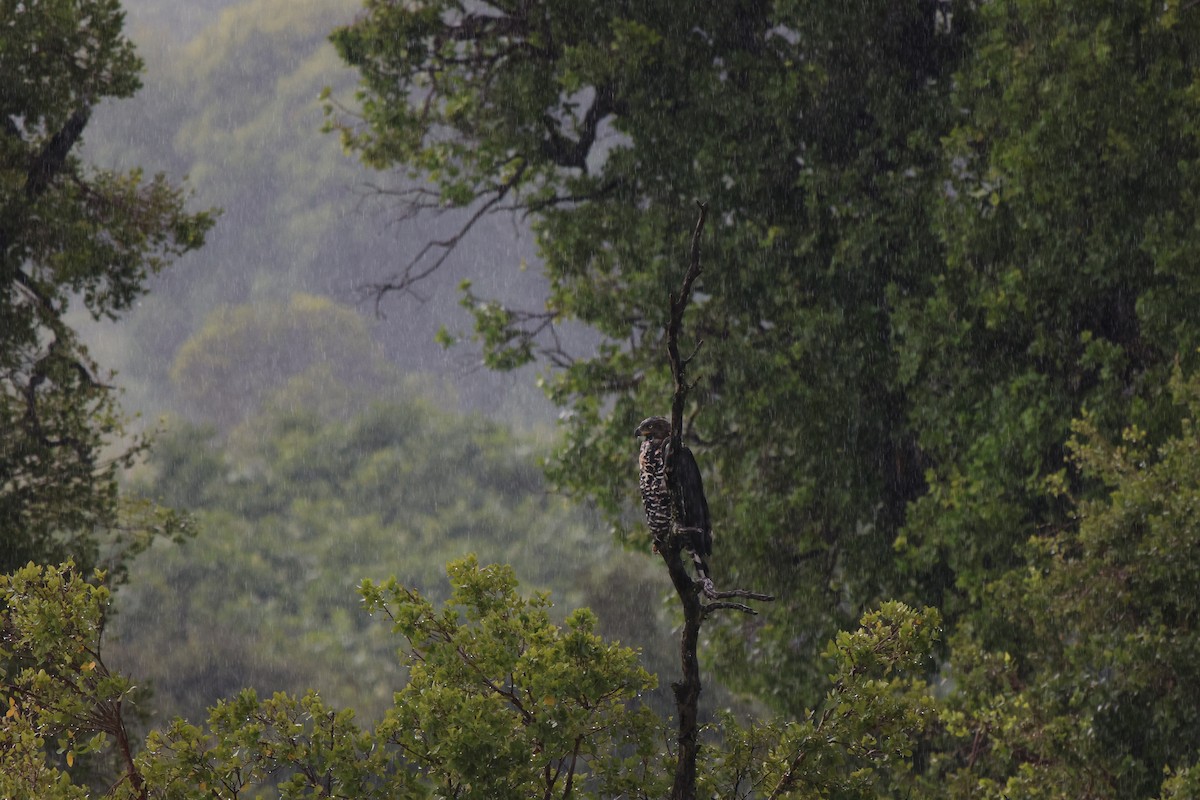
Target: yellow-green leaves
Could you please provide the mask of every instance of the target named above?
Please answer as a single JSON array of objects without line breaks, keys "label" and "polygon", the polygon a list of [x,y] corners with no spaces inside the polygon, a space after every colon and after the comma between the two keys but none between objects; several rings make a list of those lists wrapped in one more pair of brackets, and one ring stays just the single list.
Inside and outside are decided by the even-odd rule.
[{"label": "yellow-green leaves", "polygon": [[550,622],[548,597],[521,598],[511,568],[497,565],[481,567],[473,556],[447,566],[453,591],[446,610],[438,611],[418,593],[390,582],[362,587],[369,609],[385,612],[409,641],[406,656],[412,666],[410,682],[400,690],[378,733],[411,757],[431,784],[464,797],[496,798],[561,795],[567,783],[619,782],[627,766],[613,756],[624,747],[640,748],[657,726],[647,709],[636,703],[639,693],[654,686],[653,678],[640,667],[636,651],[605,642],[592,632],[596,619],[588,610],[573,611],[562,628]]},{"label": "yellow-green leaves", "polygon": [[[107,749],[124,730],[113,710],[132,695],[133,687],[124,677],[109,672],[100,661],[100,639],[110,594],[99,571],[86,581],[71,564],[51,568],[31,564],[0,579],[0,703],[5,708],[0,724],[0,797],[36,797],[55,800],[85,796],[83,788],[72,784],[69,773],[78,757]],[[62,761],[49,757],[54,752]]]}]

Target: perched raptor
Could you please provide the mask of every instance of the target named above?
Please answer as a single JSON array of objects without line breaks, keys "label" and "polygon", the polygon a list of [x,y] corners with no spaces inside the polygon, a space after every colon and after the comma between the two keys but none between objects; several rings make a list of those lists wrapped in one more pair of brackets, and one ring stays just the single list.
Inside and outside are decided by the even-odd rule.
[{"label": "perched raptor", "polygon": [[[640,474],[639,483],[648,525],[656,545],[665,539],[671,530],[672,516],[670,492],[666,480],[665,468],[670,439],[670,423],[665,417],[657,416],[644,420],[635,431],[635,436],[644,437],[640,447],[639,460]],[[712,553],[712,529],[700,471],[693,455],[687,447],[682,446],[676,476],[681,492],[683,516],[679,527],[686,535],[687,548],[692,556],[698,578],[708,590],[712,587],[711,575],[706,559]]]}]

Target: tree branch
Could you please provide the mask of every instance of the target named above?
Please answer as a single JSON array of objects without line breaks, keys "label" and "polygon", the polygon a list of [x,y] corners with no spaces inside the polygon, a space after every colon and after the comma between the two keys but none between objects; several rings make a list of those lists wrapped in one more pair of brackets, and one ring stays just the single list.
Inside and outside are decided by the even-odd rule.
[{"label": "tree branch", "polygon": [[51,182],[61,171],[71,150],[78,141],[90,117],[90,106],[84,105],[70,116],[62,129],[57,132],[34,159],[28,170],[25,189],[27,199],[35,200],[44,192]]},{"label": "tree branch", "polygon": [[[707,204],[697,203],[700,212],[692,236],[689,263],[679,294],[670,296],[670,318],[667,329],[667,342],[668,356],[674,380],[674,392],[671,419],[671,453],[679,453],[681,446],[683,411],[687,393],[691,387],[687,386],[685,369],[690,358],[685,361],[680,356],[678,342],[683,316],[690,299],[692,285],[701,272],[700,245],[702,231],[706,220]],[[670,482],[672,464],[669,460],[667,467]]]},{"label": "tree branch", "polygon": [[125,770],[124,777],[129,783],[139,800],[147,800],[148,794],[144,779],[134,759],[127,732],[121,712],[121,701],[117,700],[115,706],[114,733],[116,737],[120,754]]},{"label": "tree branch", "polygon": [[[775,800],[791,790],[797,779],[801,767],[809,751],[801,748],[775,786],[766,800]],[[814,732],[821,733],[832,714],[832,706],[826,709],[814,727]]]},{"label": "tree branch", "polygon": [[683,607],[684,621],[680,644],[682,679],[672,684],[678,717],[677,760],[670,800],[694,800],[696,796],[696,762],[699,748],[698,731],[698,704],[701,688],[697,650],[701,622],[712,612],[723,609],[736,610],[752,614],[757,612],[742,603],[728,602],[728,598],[743,598],[767,601],[773,600],[773,596],[738,589],[717,593],[706,579],[702,588],[716,602],[701,604],[697,582],[693,581],[683,562],[681,552],[692,531],[680,524],[684,517],[682,490],[677,479],[677,461],[682,453],[682,432],[686,397],[691,388],[687,380],[686,367],[699,351],[699,342],[689,357],[683,359],[678,348],[683,319],[690,299],[693,283],[701,272],[700,244],[707,213],[707,204],[698,203],[699,214],[692,236],[688,266],[678,294],[670,295],[670,318],[666,329],[667,353],[674,381],[670,441],[665,467],[666,477],[671,496],[673,524],[667,540],[658,546]]},{"label": "tree branch", "polygon": [[[401,272],[387,281],[368,285],[367,289],[374,297],[376,315],[381,316],[381,302],[387,294],[395,292],[406,293],[423,300],[414,290],[415,285],[437,271],[480,220],[497,206],[521,180],[528,166],[523,160],[507,181],[490,189],[495,194],[485,201],[452,236],[446,239],[428,241],[407,264]],[[430,264],[420,267],[421,263],[435,250],[439,251]]]},{"label": "tree branch", "polygon": [[600,122],[616,110],[615,95],[610,86],[596,86],[593,101],[585,114],[575,140],[565,136],[559,129],[559,122],[553,116],[547,115],[544,120],[547,136],[542,145],[542,153],[558,166],[578,169],[586,174],[588,169],[586,160],[591,151],[597,136]]},{"label": "tree branch", "polygon": [[[707,593],[712,599],[720,601],[736,597],[768,602],[775,600],[772,595],[744,590],[736,589],[728,591],[719,592],[715,591]],[[736,610],[753,615],[757,615],[757,611],[742,603],[726,602],[712,602],[701,606],[702,617],[707,617],[710,613],[720,610]]]},{"label": "tree branch", "polygon": [[715,602],[702,605],[701,609],[702,617],[706,617],[711,613],[715,611],[724,609],[741,611],[751,615],[757,615],[757,611],[744,604],[729,602]]},{"label": "tree branch", "polygon": [[[670,796],[671,800],[695,800],[696,762],[699,747],[698,734],[698,702],[702,687],[700,679],[697,650],[700,625],[704,615],[693,581],[684,566],[681,556],[684,534],[673,530],[667,541],[659,545],[659,551],[665,562],[684,611],[684,624],[681,636],[681,680],[672,684],[676,705],[678,721],[676,769]],[[668,357],[674,379],[670,444],[665,466],[666,477],[672,500],[672,515],[676,523],[683,518],[681,490],[676,479],[676,461],[682,451],[681,440],[683,413],[688,387],[685,371],[686,363],[680,358],[678,341],[693,282],[701,272],[700,241],[707,214],[707,204],[698,203],[699,214],[693,233],[688,267],[679,294],[670,296],[670,317],[666,331]]]}]

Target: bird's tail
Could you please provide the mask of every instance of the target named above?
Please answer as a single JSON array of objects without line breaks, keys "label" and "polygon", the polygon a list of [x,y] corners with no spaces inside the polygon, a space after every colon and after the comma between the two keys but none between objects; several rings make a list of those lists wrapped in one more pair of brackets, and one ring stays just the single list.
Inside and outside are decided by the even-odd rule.
[{"label": "bird's tail", "polygon": [[697,549],[688,548],[692,558],[697,577],[701,582],[712,580],[712,575],[708,564],[705,558]]},{"label": "bird's tail", "polygon": [[705,529],[697,528],[679,528],[680,532],[685,534],[684,546],[691,555],[698,581],[712,583],[712,575],[705,556],[711,553],[711,532]]}]

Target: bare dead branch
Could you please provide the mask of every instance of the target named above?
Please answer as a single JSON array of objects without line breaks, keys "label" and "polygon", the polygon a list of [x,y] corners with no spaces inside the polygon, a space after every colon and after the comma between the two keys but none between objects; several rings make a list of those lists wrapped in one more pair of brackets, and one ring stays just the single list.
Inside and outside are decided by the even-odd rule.
[{"label": "bare dead branch", "polygon": [[[414,290],[414,286],[430,276],[440,268],[480,220],[497,206],[519,183],[527,168],[527,162],[522,161],[507,180],[492,189],[493,194],[472,214],[456,233],[445,239],[428,241],[395,277],[381,283],[369,284],[365,287],[374,297],[375,314],[382,317],[381,304],[386,295],[393,293],[409,294],[420,300],[424,299]],[[422,265],[428,255],[437,252],[432,262]]]},{"label": "bare dead branch", "polygon": [[768,594],[739,589],[724,591],[714,591],[711,596],[714,599],[743,598],[767,602],[773,601],[775,597]]},{"label": "bare dead branch", "polygon": [[708,597],[718,601],[702,605],[701,611],[704,618],[715,611],[724,610],[735,610],[752,615],[757,615],[757,611],[742,603],[728,602],[727,599],[736,597],[768,602],[775,599],[772,595],[745,590],[736,589],[734,590],[705,592]]},{"label": "bare dead branch", "polygon": [[697,341],[696,345],[691,354],[682,361],[683,366],[690,364],[698,354],[704,342],[702,339]]},{"label": "bare dead branch", "polygon": [[[659,548],[683,608],[684,622],[680,644],[682,677],[672,687],[676,702],[678,726],[676,766],[670,800],[694,800],[696,795],[696,762],[699,748],[698,729],[698,701],[702,689],[697,654],[700,625],[704,616],[694,583],[683,564],[681,551],[686,533],[672,530],[672,535]],[[683,520],[681,491],[676,480],[676,461],[682,451],[681,439],[684,405],[689,388],[685,373],[685,362],[680,358],[678,342],[684,313],[690,298],[691,286],[701,270],[699,245],[707,213],[707,204],[698,203],[699,214],[693,233],[689,262],[679,294],[670,296],[670,316],[666,332],[668,357],[674,381],[669,452],[665,466],[666,477],[672,499],[674,520]]]},{"label": "bare dead branch", "polygon": [[[669,451],[665,466],[666,477],[672,500],[674,525],[666,541],[657,543],[683,608],[684,623],[680,641],[682,678],[671,685],[675,696],[678,722],[676,769],[670,796],[672,800],[696,800],[696,762],[699,749],[698,732],[698,704],[701,688],[697,651],[701,623],[711,613],[722,610],[735,610],[750,614],[758,613],[747,605],[728,600],[735,597],[765,601],[774,600],[770,595],[744,590],[717,592],[708,578],[701,582],[693,581],[683,563],[681,551],[694,531],[679,524],[684,518],[681,486],[676,479],[678,460],[683,452],[682,435],[686,397],[692,386],[687,380],[686,368],[699,352],[700,342],[686,359],[680,357],[679,342],[683,319],[691,296],[693,283],[701,272],[700,244],[707,213],[707,204],[698,203],[699,214],[692,236],[688,265],[679,292],[670,296],[670,315],[666,331],[667,352],[674,383]],[[703,605],[699,596],[700,591],[714,601]]]},{"label": "bare dead branch", "polygon": [[[668,356],[675,383],[671,419],[671,442],[672,452],[680,452],[684,404],[689,387],[686,380],[686,362],[681,359],[678,344],[683,317],[690,298],[692,284],[701,272],[700,241],[707,214],[707,204],[697,202],[699,213],[692,237],[689,262],[679,293],[670,297],[670,318],[667,329],[667,342]],[[670,477],[671,465],[668,461],[668,481]]]},{"label": "bare dead branch", "polygon": [[725,609],[732,610],[737,610],[752,615],[757,615],[758,612],[745,604],[723,601],[701,605],[701,610],[702,616],[706,617],[712,612]]}]

